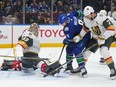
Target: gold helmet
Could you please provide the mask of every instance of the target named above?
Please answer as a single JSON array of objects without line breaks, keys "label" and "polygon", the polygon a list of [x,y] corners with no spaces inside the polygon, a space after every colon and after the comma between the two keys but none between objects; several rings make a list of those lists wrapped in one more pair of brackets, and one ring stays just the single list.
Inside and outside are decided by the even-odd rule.
[{"label": "gold helmet", "polygon": [[38,32],[40,27],[39,26],[37,23],[32,23],[29,28],[29,31],[33,33],[37,38],[38,36]]}]

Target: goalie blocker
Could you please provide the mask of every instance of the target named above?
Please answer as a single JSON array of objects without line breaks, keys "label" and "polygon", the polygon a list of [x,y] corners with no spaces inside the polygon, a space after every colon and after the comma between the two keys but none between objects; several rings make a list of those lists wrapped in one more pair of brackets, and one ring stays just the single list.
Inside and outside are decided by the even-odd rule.
[{"label": "goalie blocker", "polygon": [[[61,68],[58,67],[61,67],[62,65],[59,63],[59,61],[49,62],[48,61],[42,61],[38,63],[38,66],[40,68],[41,72],[45,73],[46,75],[52,75],[55,76],[55,74],[58,74],[60,72]],[[58,68],[59,68],[59,69]]]}]

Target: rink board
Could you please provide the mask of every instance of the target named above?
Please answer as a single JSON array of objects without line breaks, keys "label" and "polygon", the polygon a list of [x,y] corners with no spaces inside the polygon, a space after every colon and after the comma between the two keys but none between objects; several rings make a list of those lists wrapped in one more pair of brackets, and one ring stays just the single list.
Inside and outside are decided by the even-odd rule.
[{"label": "rink board", "polygon": [[[39,37],[41,47],[61,47],[64,45],[62,44],[64,37],[65,39],[65,36],[63,32],[63,27],[58,25],[40,25],[39,35],[38,39]],[[11,48],[15,46],[16,46],[17,40],[18,42],[18,37],[28,28],[29,28],[30,25],[0,25],[0,48]],[[116,47],[116,44],[113,44],[110,46],[115,47]]]}]

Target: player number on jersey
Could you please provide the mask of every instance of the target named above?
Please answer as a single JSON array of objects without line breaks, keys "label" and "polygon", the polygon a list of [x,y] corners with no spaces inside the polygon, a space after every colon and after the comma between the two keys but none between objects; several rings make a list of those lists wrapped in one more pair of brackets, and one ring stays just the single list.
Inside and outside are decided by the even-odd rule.
[{"label": "player number on jersey", "polygon": [[92,30],[96,35],[100,35],[101,34],[101,30],[100,32],[99,26],[94,26],[90,28],[92,29]]},{"label": "player number on jersey", "polygon": [[29,39],[28,37],[24,36],[22,38],[23,41],[27,42]]}]

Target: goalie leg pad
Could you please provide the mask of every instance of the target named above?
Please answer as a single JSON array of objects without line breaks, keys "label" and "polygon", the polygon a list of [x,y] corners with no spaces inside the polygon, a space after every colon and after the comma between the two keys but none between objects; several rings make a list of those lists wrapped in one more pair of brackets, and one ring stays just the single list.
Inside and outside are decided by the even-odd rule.
[{"label": "goalie leg pad", "polygon": [[5,70],[12,69],[13,68],[13,64],[14,60],[4,60],[1,67],[3,68],[0,70]]},{"label": "goalie leg pad", "polygon": [[6,70],[15,68],[13,69],[15,70],[19,69],[21,71],[20,61],[12,60],[4,60],[4,62],[3,62],[1,67],[3,68],[0,70]]},{"label": "goalie leg pad", "polygon": [[30,60],[26,59],[22,59],[22,67],[27,68],[33,68],[33,62],[35,61],[33,61],[29,59]]}]

